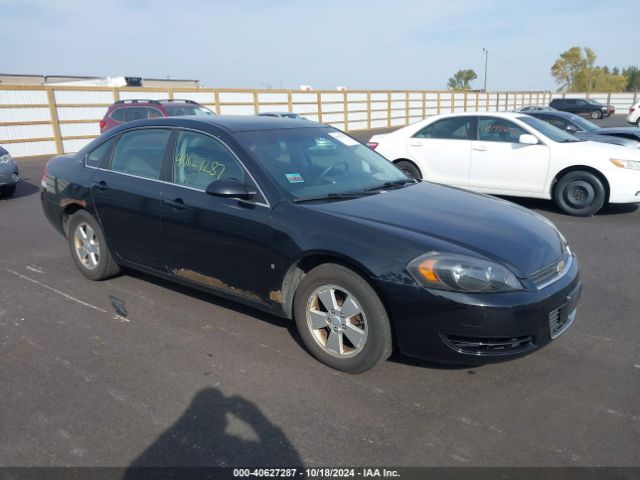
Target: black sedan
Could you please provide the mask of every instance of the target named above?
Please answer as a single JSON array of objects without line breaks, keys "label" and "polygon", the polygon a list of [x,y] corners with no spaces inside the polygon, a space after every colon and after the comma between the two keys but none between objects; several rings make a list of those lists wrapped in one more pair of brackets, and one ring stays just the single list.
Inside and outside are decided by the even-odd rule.
[{"label": "black sedan", "polygon": [[[352,373],[365,371],[389,356],[394,348],[407,355],[454,364],[480,364],[520,357],[549,343],[573,322],[581,286],[576,258],[555,226],[535,213],[505,201],[436,184],[412,180],[378,154],[338,130],[318,123],[274,118],[221,116],[206,118],[187,117],[137,121],[110,130],[75,155],[55,157],[46,165],[41,196],[43,209],[51,224],[68,239],[72,259],[87,279],[102,280],[118,274],[122,265],[218,294],[295,321],[302,340],[315,357],[329,366]],[[334,148],[316,148],[330,143]]]},{"label": "black sedan", "polygon": [[613,127],[609,128],[602,128],[588,120],[574,114],[567,112],[548,112],[528,111],[527,114],[540,119],[563,130],[567,131],[582,139],[625,146],[636,149],[640,148],[640,128],[627,127],[617,128]]}]

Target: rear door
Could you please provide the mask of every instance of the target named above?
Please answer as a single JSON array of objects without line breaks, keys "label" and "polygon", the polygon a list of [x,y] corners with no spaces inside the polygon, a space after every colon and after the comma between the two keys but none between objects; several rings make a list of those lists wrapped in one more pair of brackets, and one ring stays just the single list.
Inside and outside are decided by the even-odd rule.
[{"label": "rear door", "polygon": [[503,118],[487,116],[478,118],[477,133],[477,140],[473,142],[471,150],[471,162],[469,178],[469,188],[489,193],[494,192],[512,191],[517,192],[543,192],[549,165],[550,152],[548,147],[544,144],[530,145],[518,143],[520,135],[531,133],[513,122]]},{"label": "rear door", "polygon": [[[167,269],[177,277],[193,281],[229,294],[264,303],[268,301],[268,288],[273,257],[272,250],[271,210],[254,181],[235,154],[218,138],[194,131],[180,130],[171,157],[171,168],[165,188],[162,210],[164,247]],[[211,196],[204,191],[213,180],[236,179],[258,193],[256,197],[248,201]]]},{"label": "rear door", "polygon": [[418,164],[424,179],[439,183],[464,187],[468,185],[468,179],[470,164],[471,141],[473,137],[474,119],[470,116],[454,116],[435,121],[416,133],[413,137],[408,139],[407,149]]},{"label": "rear door", "polygon": [[143,128],[124,132],[119,137],[111,155],[111,159],[104,168],[97,169],[92,179],[91,197],[111,250],[118,258],[141,265],[158,269],[163,269],[161,237],[161,199],[162,191],[161,172],[167,145],[171,133],[170,129],[156,128]]}]

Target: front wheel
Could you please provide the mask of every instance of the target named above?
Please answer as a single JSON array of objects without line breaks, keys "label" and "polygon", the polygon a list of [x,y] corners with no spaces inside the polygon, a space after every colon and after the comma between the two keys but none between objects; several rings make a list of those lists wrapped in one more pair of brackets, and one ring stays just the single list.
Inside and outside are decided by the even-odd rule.
[{"label": "front wheel", "polygon": [[596,119],[600,119],[604,116],[603,115],[602,111],[598,110],[595,110],[591,112],[591,118]]},{"label": "front wheel", "polygon": [[418,180],[422,180],[422,175],[420,171],[416,165],[409,161],[402,160],[395,163],[396,167],[403,171],[408,177]]},{"label": "front wheel", "polygon": [[392,349],[392,340],[390,322],[385,308],[377,294],[363,278],[348,268],[335,264],[323,264],[310,271],[302,280],[296,292],[294,300],[294,312],[297,328],[304,343],[314,357],[332,368],[350,373],[360,373],[370,369],[390,356]]},{"label": "front wheel", "polygon": [[601,180],[592,173],[583,171],[574,171],[563,176],[558,182],[554,190],[554,200],[558,207],[565,213],[575,216],[591,216],[598,212],[604,205],[606,198],[606,190]]},{"label": "front wheel", "polygon": [[96,219],[85,210],[80,210],[71,216],[68,223],[68,241],[72,257],[77,267],[84,276],[92,280],[102,280],[110,278],[118,274],[120,270],[107,246],[104,235]]}]

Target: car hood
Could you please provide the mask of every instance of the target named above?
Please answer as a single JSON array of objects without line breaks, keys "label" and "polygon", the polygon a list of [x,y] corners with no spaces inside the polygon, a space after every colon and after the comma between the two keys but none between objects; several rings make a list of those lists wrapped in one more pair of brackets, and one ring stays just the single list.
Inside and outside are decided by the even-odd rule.
[{"label": "car hood", "polygon": [[629,146],[636,147],[637,142],[632,140],[604,134],[599,134],[587,132],[577,132],[575,135],[582,139],[594,141],[603,143],[607,143],[625,146]]},{"label": "car hood", "polygon": [[[612,157],[633,160],[640,160],[640,149],[631,149],[627,146],[612,144],[600,141],[593,141],[589,139],[584,139],[587,140],[582,142],[561,143],[554,144],[567,150],[573,155],[584,155],[588,158],[599,157],[606,160]],[[603,137],[601,134],[597,137]]]},{"label": "car hood", "polygon": [[525,277],[559,259],[563,253],[563,241],[555,228],[535,213],[512,203],[492,197],[463,191],[459,189],[426,182],[378,194],[349,200],[304,205],[304,207],[386,231],[424,243],[425,252],[449,244],[452,251],[480,256],[506,264],[520,277]]}]

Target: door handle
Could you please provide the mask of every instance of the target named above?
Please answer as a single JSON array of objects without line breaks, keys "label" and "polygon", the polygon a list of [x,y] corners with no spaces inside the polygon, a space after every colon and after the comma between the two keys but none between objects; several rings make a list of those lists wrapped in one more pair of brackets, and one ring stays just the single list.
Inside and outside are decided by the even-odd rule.
[{"label": "door handle", "polygon": [[187,208],[189,208],[188,207],[181,198],[177,198],[173,201],[169,200],[163,200],[163,203],[171,208],[175,210],[183,210]]},{"label": "door handle", "polygon": [[421,143],[410,143],[409,146],[416,147],[421,147],[424,145]]},{"label": "door handle", "polygon": [[483,145],[476,145],[478,146],[473,146],[472,149],[476,151],[487,151],[487,147]]},{"label": "door handle", "polygon": [[100,191],[105,191],[109,189],[109,188],[104,180],[101,181],[92,183],[92,187]]}]

